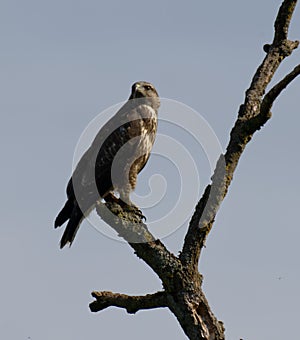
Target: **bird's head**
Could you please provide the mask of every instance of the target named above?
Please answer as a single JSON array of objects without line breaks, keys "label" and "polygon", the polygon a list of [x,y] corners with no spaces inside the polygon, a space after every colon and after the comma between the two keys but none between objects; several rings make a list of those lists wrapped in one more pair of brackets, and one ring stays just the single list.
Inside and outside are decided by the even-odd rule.
[{"label": "bird's head", "polygon": [[141,81],[134,83],[132,86],[131,99],[146,97],[158,97],[158,94],[155,88],[151,83],[143,81]]},{"label": "bird's head", "polygon": [[159,106],[159,97],[157,92],[155,88],[151,83],[143,81],[138,81],[132,85],[132,90],[129,99],[144,99],[145,97],[145,102],[148,103],[152,106],[157,109]]}]

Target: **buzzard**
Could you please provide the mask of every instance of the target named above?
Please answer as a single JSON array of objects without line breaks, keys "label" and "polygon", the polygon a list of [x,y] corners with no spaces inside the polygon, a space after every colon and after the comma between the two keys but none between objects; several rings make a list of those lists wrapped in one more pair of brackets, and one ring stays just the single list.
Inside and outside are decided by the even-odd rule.
[{"label": "buzzard", "polygon": [[[160,103],[157,91],[150,82],[140,81],[133,84],[131,94],[128,100],[112,118],[100,129],[91,145],[79,161],[68,183],[66,191],[67,195],[67,201],[55,220],[55,229],[68,221],[60,243],[62,249],[67,243],[71,246],[82,220],[95,206],[97,200],[102,199],[109,201],[116,200],[123,206],[129,206],[138,210],[131,202],[129,196],[131,191],[135,189],[138,174],[143,168],[147,162],[155,139],[157,127],[157,114]],[[119,198],[114,197],[114,191],[119,194]]]}]

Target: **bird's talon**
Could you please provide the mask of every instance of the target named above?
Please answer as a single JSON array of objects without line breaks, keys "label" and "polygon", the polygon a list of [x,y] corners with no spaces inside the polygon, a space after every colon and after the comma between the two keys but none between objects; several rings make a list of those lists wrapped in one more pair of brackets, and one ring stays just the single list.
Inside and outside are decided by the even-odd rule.
[{"label": "bird's talon", "polygon": [[128,212],[131,213],[135,214],[137,216],[142,220],[146,221],[146,217],[145,217],[140,209],[134,205],[125,204],[127,205],[123,206],[123,209]]},{"label": "bird's talon", "polygon": [[140,219],[145,221],[145,223],[147,219],[146,218],[143,214],[141,210],[139,208],[138,210],[137,208],[136,215],[140,217]]}]

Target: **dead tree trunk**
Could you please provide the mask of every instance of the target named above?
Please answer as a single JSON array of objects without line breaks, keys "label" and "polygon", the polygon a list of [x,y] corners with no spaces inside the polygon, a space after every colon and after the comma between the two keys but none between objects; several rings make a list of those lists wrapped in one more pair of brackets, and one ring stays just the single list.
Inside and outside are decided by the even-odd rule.
[{"label": "dead tree trunk", "polygon": [[[230,135],[230,140],[225,153],[220,156],[210,184],[206,188],[202,197],[195,208],[195,212],[191,219],[182,250],[178,257],[167,250],[163,243],[152,235],[140,218],[122,210],[116,203],[103,205],[99,203],[97,210],[99,216],[122,236],[134,250],[136,255],[145,261],[161,279],[163,286],[163,290],[159,292],[142,296],[131,296],[109,292],[93,292],[92,296],[96,299],[90,304],[91,311],[96,312],[112,306],[126,309],[128,313],[134,313],[142,309],[168,307],[176,317],[185,333],[189,339],[218,340],[225,339],[223,323],[217,320],[210,308],[201,287],[202,283],[202,276],[198,271],[198,263],[206,238],[212,227],[219,207],[226,195],[239,160],[246,146],[255,132],[259,130],[271,117],[271,109],[275,100],[286,87],[300,72],[300,64],[266,93],[266,89],[281,62],[293,52],[298,46],[299,42],[288,40],[288,29],[297,0],[284,0],[278,12],[274,27],[275,31],[273,42],[263,47],[266,55],[254,75],[250,86],[245,95],[245,100],[239,109],[237,119]],[[107,213],[107,206],[114,214]],[[138,242],[130,243],[134,239]]]}]

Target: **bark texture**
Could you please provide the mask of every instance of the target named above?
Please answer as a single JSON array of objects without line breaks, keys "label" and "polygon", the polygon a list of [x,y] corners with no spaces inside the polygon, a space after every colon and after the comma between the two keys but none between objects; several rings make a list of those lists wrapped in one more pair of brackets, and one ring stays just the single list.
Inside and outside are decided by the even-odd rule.
[{"label": "bark texture", "polygon": [[90,305],[91,311],[96,312],[112,306],[126,309],[128,313],[134,313],[142,309],[166,307],[172,311],[189,339],[218,340],[225,339],[223,322],[217,320],[211,310],[202,290],[202,276],[198,270],[199,259],[206,239],[213,225],[219,207],[226,195],[235,170],[242,154],[253,135],[257,131],[271,118],[271,109],[274,102],[289,83],[300,74],[300,64],[266,93],[266,89],[281,62],[293,52],[298,46],[300,42],[288,40],[288,29],[297,0],[286,0],[281,3],[274,26],[274,38],[272,43],[264,46],[266,56],[255,73],[250,86],[245,95],[244,103],[240,106],[237,119],[230,134],[230,140],[225,153],[220,156],[210,183],[205,189],[202,197],[195,208],[195,211],[191,219],[182,250],[178,257],[171,253],[160,240],[156,239],[149,231],[141,219],[130,212],[123,211],[117,203],[104,204],[98,203],[97,212],[102,219],[118,232],[119,236],[124,238],[134,250],[136,255],[145,261],[161,279],[163,286],[163,291],[143,296],[131,296],[109,292],[93,292],[94,301]]}]

